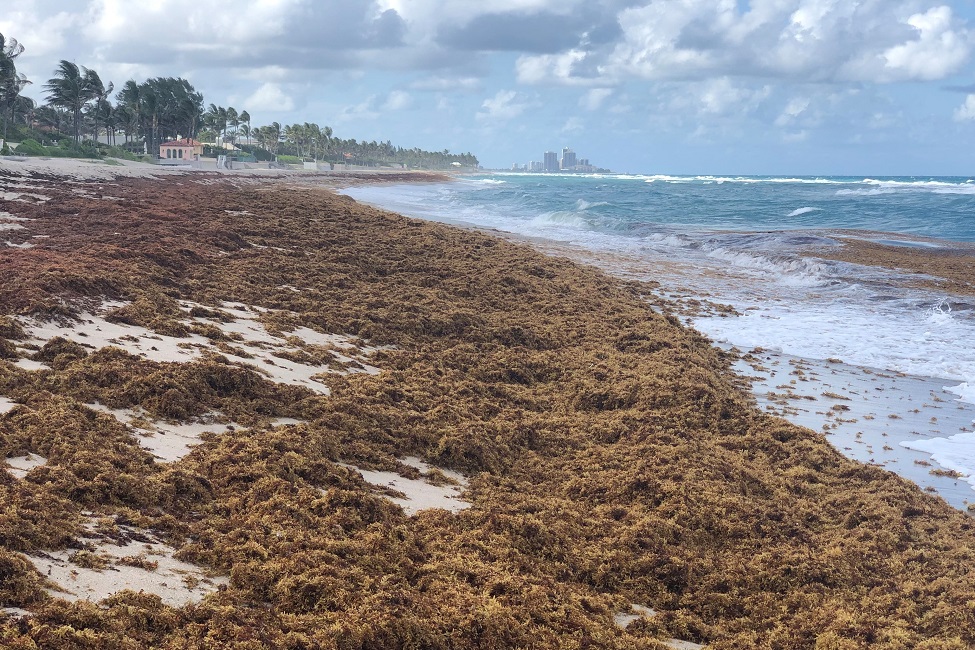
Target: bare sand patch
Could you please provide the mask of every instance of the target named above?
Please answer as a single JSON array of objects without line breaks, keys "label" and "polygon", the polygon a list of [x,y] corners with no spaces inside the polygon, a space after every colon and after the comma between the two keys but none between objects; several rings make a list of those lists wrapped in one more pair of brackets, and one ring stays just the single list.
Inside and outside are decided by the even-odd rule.
[{"label": "bare sand patch", "polygon": [[[243,305],[223,306],[214,317],[189,315],[195,308],[207,313],[213,311],[201,305],[185,301],[181,303],[186,315],[177,321],[188,328],[201,327],[208,336],[190,332],[183,336],[161,334],[141,326],[109,321],[111,312],[127,303],[106,301],[93,310],[82,312],[75,321],[55,321],[24,317],[18,319],[28,334],[30,344],[41,346],[56,337],[65,338],[93,350],[109,346],[119,347],[134,355],[158,362],[189,362],[200,358],[205,354],[220,354],[231,363],[247,367],[275,382],[302,386],[320,394],[330,394],[323,375],[342,373],[378,373],[379,369],[365,361],[377,349],[359,345],[347,336],[320,332],[301,326],[282,332],[270,331],[260,319],[262,315],[274,313],[267,309]],[[15,363],[24,369],[37,370],[46,367],[22,358]],[[286,314],[295,319],[298,314]]]},{"label": "bare sand patch", "polygon": [[49,201],[51,197],[34,193],[24,192],[12,192],[0,191],[0,199],[7,201],[24,202],[28,202],[27,199],[31,199],[38,202],[42,202]]},{"label": "bare sand patch", "polygon": [[[467,484],[467,477],[455,471],[435,467],[415,457],[407,457],[400,460],[403,464],[419,469],[424,479],[411,479],[394,472],[386,471],[367,470],[348,464],[343,465],[360,473],[365,481],[380,488],[391,489],[404,495],[403,497],[384,495],[393,502],[401,506],[408,515],[413,515],[422,510],[438,508],[448,510],[455,513],[470,507],[470,503],[462,500],[462,493]],[[435,472],[450,480],[443,484],[442,479],[434,483],[430,480],[437,480]]]},{"label": "bare sand patch", "polygon": [[146,163],[134,163],[119,165],[111,165],[101,161],[77,159],[33,158],[21,158],[0,160],[0,173],[26,177],[37,174],[59,176],[70,181],[109,180],[119,177],[149,177],[172,174],[171,170]]},{"label": "bare sand patch", "polygon": [[[615,625],[621,629],[625,629],[633,623],[641,619],[655,616],[657,613],[654,609],[640,604],[631,604],[629,609],[615,614],[613,618]],[[660,640],[660,643],[675,650],[696,650],[705,648],[706,646],[693,642],[674,638],[664,640]]]},{"label": "bare sand patch", "polygon": [[81,540],[85,550],[64,550],[48,551],[27,556],[38,570],[60,588],[48,592],[53,596],[73,601],[82,600],[97,602],[122,590],[151,593],[160,597],[164,603],[176,607],[199,601],[207,594],[228,583],[228,578],[210,575],[201,567],[175,559],[176,549],[164,543],[152,531],[110,523],[114,533],[110,536],[99,531],[99,522],[92,519],[85,525],[86,531]]},{"label": "bare sand patch", "polygon": [[16,403],[6,397],[0,396],[0,415],[7,413],[15,407]]},{"label": "bare sand patch", "polygon": [[624,629],[632,623],[646,616],[652,616],[656,615],[656,611],[643,605],[635,604],[631,604],[630,609],[625,611],[619,612],[614,615],[614,621],[617,626]]},{"label": "bare sand patch", "polygon": [[33,371],[39,371],[51,368],[47,364],[29,359],[22,358],[12,362],[11,363],[15,366],[24,370]]},{"label": "bare sand patch", "polygon": [[[152,452],[154,456],[162,462],[175,462],[186,456],[198,444],[205,433],[222,434],[230,433],[246,427],[229,419],[221,413],[215,412],[206,414],[191,422],[177,423],[166,422],[152,419],[147,413],[138,408],[128,409],[113,409],[99,403],[85,404],[90,408],[114,417],[121,423],[129,427],[141,446]],[[302,420],[291,418],[275,418],[269,422],[270,427],[302,423]]]},{"label": "bare sand patch", "polygon": [[27,454],[27,455],[15,457],[9,457],[3,460],[8,466],[8,472],[18,478],[23,479],[30,471],[47,463],[47,459],[35,454]]}]

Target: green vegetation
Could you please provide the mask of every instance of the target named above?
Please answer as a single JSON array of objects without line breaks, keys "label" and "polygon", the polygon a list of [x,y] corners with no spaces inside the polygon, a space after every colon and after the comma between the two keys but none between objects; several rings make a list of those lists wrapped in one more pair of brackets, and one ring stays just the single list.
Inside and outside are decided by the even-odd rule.
[{"label": "green vegetation", "polygon": [[[476,167],[478,160],[472,153],[452,154],[447,150],[436,152],[394,146],[391,142],[362,141],[334,138],[332,128],[308,122],[283,126],[277,122],[253,128],[249,111],[211,104],[204,110],[204,97],[186,79],[169,77],[151,78],[141,83],[127,80],[112,102],[113,82],[104,82],[94,70],[63,59],[44,87],[48,101],[46,105],[37,107],[33,100],[19,94],[30,81],[16,71],[15,60],[24,50],[23,45],[0,34],[0,114],[5,141],[9,132],[15,141],[31,139],[41,142],[70,134],[76,144],[103,137],[113,146],[121,133],[126,145],[137,144],[154,156],[163,141],[177,137],[203,139],[219,137],[230,145],[242,144],[258,160],[272,160],[278,155],[293,156],[301,161],[307,159],[374,167],[403,166],[415,169],[450,169],[458,165],[468,168]],[[30,155],[61,155],[61,151],[47,153]]]}]

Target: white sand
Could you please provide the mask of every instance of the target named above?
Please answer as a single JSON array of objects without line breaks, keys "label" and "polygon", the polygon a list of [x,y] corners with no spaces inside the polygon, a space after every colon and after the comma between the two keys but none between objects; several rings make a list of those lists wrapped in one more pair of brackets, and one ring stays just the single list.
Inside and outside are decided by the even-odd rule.
[{"label": "white sand", "polygon": [[109,180],[119,177],[149,177],[173,173],[164,167],[144,163],[128,162],[122,165],[111,165],[101,161],[77,159],[47,158],[31,158],[0,159],[0,172],[6,172],[26,177],[30,174],[39,174],[59,176],[71,180]]},{"label": "white sand", "polygon": [[[50,590],[50,595],[72,601],[81,600],[97,602],[119,591],[126,589],[158,595],[165,604],[176,607],[199,601],[207,594],[228,583],[225,577],[208,576],[201,567],[177,560],[173,556],[177,550],[161,541],[150,531],[123,526],[118,527],[126,536],[150,541],[118,542],[104,538],[95,532],[95,524],[92,520],[86,526],[88,531],[82,540],[93,547],[90,552],[104,559],[108,565],[100,569],[87,568],[72,562],[73,550],[50,551],[28,557],[40,572],[58,585],[62,590]],[[120,559],[134,557],[159,564],[156,568],[124,565]]]},{"label": "white sand", "polygon": [[[130,429],[140,445],[150,451],[161,462],[175,462],[186,456],[199,442],[204,433],[224,434],[247,428],[236,422],[231,421],[219,412],[209,413],[191,422],[175,424],[151,419],[142,409],[112,409],[96,402],[85,406],[112,416]],[[291,418],[277,418],[270,421],[270,427],[301,423],[305,421]]]},{"label": "white sand", "polygon": [[624,629],[632,623],[641,618],[656,615],[656,611],[651,608],[637,604],[631,604],[630,609],[614,615],[614,621],[617,626]]},{"label": "white sand", "polygon": [[12,364],[22,369],[30,371],[48,370],[52,369],[47,364],[29,359],[22,358],[12,362]]},{"label": "white sand", "polygon": [[44,202],[49,201],[51,197],[34,193],[22,192],[12,192],[0,191],[0,199],[17,202]]},{"label": "white sand", "polygon": [[16,403],[6,397],[0,396],[0,416],[8,412],[13,409],[16,405]]},{"label": "white sand", "polygon": [[14,617],[30,616],[33,614],[27,610],[21,608],[11,607],[1,607],[0,611],[9,616]]},{"label": "white sand", "polygon": [[402,463],[416,468],[424,474],[436,469],[459,485],[435,485],[425,480],[410,479],[394,472],[367,470],[346,464],[342,465],[360,473],[365,481],[381,488],[390,488],[404,494],[405,498],[386,496],[391,501],[401,506],[408,515],[413,515],[422,510],[436,508],[445,509],[455,513],[470,507],[470,503],[462,500],[461,495],[467,484],[467,478],[458,472],[434,467],[415,457],[408,457],[401,459]]},{"label": "white sand", "polygon": [[[368,358],[376,349],[357,346],[349,337],[318,332],[306,327],[300,327],[291,332],[270,333],[258,319],[265,309],[242,306],[220,309],[237,320],[225,323],[215,319],[191,318],[188,313],[196,304],[188,302],[181,303],[188,314],[180,321],[188,326],[205,325],[217,328],[233,340],[232,345],[245,351],[251,358],[221,349],[208,338],[194,333],[181,338],[158,334],[143,327],[109,322],[103,317],[112,309],[122,304],[106,302],[95,313],[85,312],[80,315],[80,320],[69,323],[45,321],[24,317],[19,318],[32,344],[40,346],[57,336],[72,340],[92,350],[114,345],[132,354],[157,362],[185,362],[199,359],[206,353],[220,354],[232,363],[251,368],[275,382],[303,386],[317,393],[327,395],[329,390],[321,375],[341,373],[378,373],[379,369],[367,363]],[[276,356],[280,353],[295,353],[305,350],[315,351],[316,347],[327,347],[338,363],[354,365],[339,370],[329,365],[298,362]],[[15,364],[25,369],[36,370],[48,367],[22,358]]]},{"label": "white sand", "polygon": [[[621,629],[625,629],[631,624],[640,619],[654,616],[658,613],[651,608],[637,604],[631,604],[629,609],[618,613],[614,615],[614,623]],[[664,645],[675,650],[698,650],[706,647],[698,643],[672,638],[665,640],[660,640]]]},{"label": "white sand", "polygon": [[35,454],[28,454],[24,456],[5,458],[4,462],[9,466],[7,471],[17,478],[22,479],[33,469],[45,465],[48,459]]}]

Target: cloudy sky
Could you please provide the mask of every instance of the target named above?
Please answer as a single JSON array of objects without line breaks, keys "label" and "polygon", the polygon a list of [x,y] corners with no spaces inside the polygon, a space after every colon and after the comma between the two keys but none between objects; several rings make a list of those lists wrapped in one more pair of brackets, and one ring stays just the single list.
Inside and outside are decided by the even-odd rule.
[{"label": "cloudy sky", "polygon": [[618,171],[653,173],[881,174],[975,174],[975,0],[16,0],[0,12],[0,32],[27,46],[17,65],[34,83],[27,93],[42,100],[43,86],[61,58],[92,68],[117,85],[151,76],[183,76],[204,94],[206,101],[251,112],[253,124],[309,122],[332,126],[337,136],[391,141],[402,146],[475,152],[486,167],[501,167],[541,159],[543,151],[570,146],[581,156]]}]

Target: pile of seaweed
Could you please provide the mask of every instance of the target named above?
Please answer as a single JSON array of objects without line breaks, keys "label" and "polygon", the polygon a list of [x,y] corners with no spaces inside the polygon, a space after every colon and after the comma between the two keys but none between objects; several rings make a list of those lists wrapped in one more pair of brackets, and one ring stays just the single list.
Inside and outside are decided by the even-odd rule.
[{"label": "pile of seaweed", "polygon": [[[562,647],[655,649],[672,636],[718,648],[966,648],[975,646],[975,532],[970,518],[887,471],[846,460],[819,435],[760,412],[736,389],[721,353],[645,297],[649,288],[475,232],[419,221],[363,206],[327,191],[268,181],[257,184],[198,174],[87,184],[84,197],[50,177],[29,178],[49,200],[0,200],[0,209],[32,221],[3,235],[17,246],[0,247],[0,393],[18,404],[0,418],[0,458],[35,453],[48,461],[21,480],[0,470],[0,605],[29,611],[0,620],[0,646],[14,648],[396,648]],[[380,348],[371,361],[382,373],[331,376],[329,397],[278,383],[216,355],[181,364],[150,361],[113,347],[95,350],[61,339],[30,351],[19,318],[69,319],[103,300],[127,301],[126,319],[174,336],[176,300],[188,300],[217,309],[228,302],[290,312],[307,328],[358,337]],[[26,556],[54,549],[77,548],[86,517],[107,517],[149,530],[179,550],[178,557],[230,578],[227,585],[198,602],[174,609],[151,594],[123,591],[97,603],[59,599]],[[161,463],[141,447],[117,420],[85,406],[96,401],[114,408],[138,407],[160,419],[178,420],[218,410],[250,425],[281,416],[305,421],[293,426],[248,428],[209,437],[175,463]],[[468,474],[469,510],[426,510],[409,517],[346,466],[390,468],[407,455]],[[613,620],[635,603],[656,611],[622,629]],[[42,369],[11,363],[29,352]]]}]

